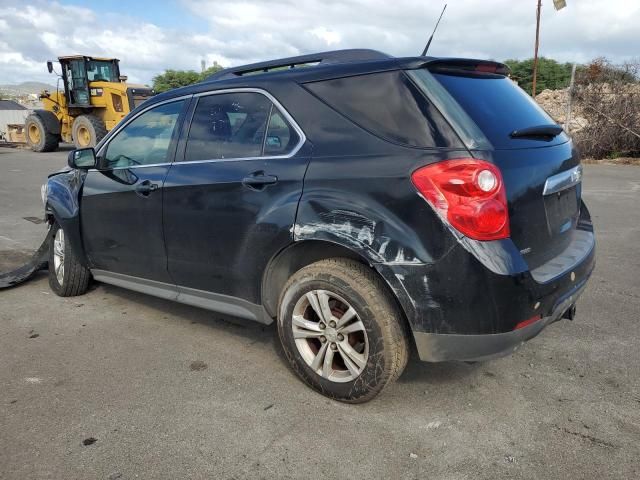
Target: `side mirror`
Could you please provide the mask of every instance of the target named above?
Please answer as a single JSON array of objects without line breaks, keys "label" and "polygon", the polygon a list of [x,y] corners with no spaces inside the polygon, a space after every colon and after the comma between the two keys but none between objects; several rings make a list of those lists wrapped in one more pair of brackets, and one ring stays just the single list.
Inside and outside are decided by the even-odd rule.
[{"label": "side mirror", "polygon": [[47,68],[49,73],[53,73],[53,65],[52,61],[47,61]]},{"label": "side mirror", "polygon": [[120,75],[119,78],[120,82],[124,82],[123,83],[127,81],[128,80],[128,76],[122,75]]},{"label": "side mirror", "polygon": [[96,154],[94,148],[86,148],[78,149],[71,151],[68,156],[68,164],[71,168],[78,169],[87,169],[94,168],[97,162],[96,158]]}]

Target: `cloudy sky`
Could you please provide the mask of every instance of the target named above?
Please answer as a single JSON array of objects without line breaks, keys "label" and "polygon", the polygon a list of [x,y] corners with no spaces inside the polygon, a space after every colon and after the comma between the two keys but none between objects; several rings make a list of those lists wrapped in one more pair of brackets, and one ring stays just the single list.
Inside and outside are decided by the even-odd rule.
[{"label": "cloudy sky", "polygon": [[[377,49],[396,55],[415,55],[421,52],[444,1],[406,0],[128,0],[61,0],[57,2],[34,0],[0,0],[0,84],[34,80],[55,83],[46,70],[45,62],[58,56],[77,53],[99,56],[114,56],[121,59],[121,69],[132,81],[148,83],[154,75],[168,68],[198,70],[203,59],[210,65],[214,60],[226,66],[331,49],[364,47]],[[640,55],[640,0],[567,0],[568,8],[558,12],[553,9],[552,0],[543,0],[540,54],[560,60],[584,62],[597,56],[605,56],[617,63]],[[536,0],[447,0],[448,7],[430,51],[434,55],[503,59],[532,57]]]}]

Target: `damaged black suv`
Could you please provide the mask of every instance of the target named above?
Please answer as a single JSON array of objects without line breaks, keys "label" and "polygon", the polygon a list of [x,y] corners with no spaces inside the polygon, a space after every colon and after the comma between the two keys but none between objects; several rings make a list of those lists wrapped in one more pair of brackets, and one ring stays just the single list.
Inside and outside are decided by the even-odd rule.
[{"label": "damaged black suv", "polygon": [[576,303],[594,267],[595,243],[590,214],[581,199],[581,165],[570,138],[510,77],[504,64],[486,61],[424,57],[396,58],[371,50],[343,50],[261,63],[221,71],[201,83],[155,96],[133,111],[93,149],[74,150],[69,156],[70,170],[51,176],[43,189],[47,217],[51,226],[50,285],[59,296],[80,295],[87,290],[90,279],[268,324],[276,320],[281,342],[292,367],[307,384],[331,398],[350,402],[368,401],[401,374],[413,349],[423,361],[482,360],[507,354],[560,318],[573,318]]}]

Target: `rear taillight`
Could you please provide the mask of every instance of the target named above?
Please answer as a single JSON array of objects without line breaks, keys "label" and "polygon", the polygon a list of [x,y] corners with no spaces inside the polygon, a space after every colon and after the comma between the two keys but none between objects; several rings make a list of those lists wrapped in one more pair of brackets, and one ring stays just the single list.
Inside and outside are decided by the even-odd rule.
[{"label": "rear taillight", "polygon": [[418,190],[441,217],[462,234],[477,240],[492,240],[508,238],[510,234],[507,203],[505,189],[500,171],[495,165],[488,162],[471,158],[462,158],[440,162],[420,168],[412,173],[412,181]]}]

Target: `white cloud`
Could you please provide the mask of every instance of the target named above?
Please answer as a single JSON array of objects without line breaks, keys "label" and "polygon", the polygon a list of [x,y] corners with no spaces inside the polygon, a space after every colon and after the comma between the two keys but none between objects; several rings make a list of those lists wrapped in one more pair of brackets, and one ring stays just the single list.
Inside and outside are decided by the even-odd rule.
[{"label": "white cloud", "polygon": [[331,30],[326,29],[328,28],[322,27],[318,27],[308,31],[313,35],[325,41],[328,46],[336,45],[341,41],[342,37],[338,32]]},{"label": "white cloud", "polygon": [[[182,0],[188,19],[175,18],[175,28],[162,27],[143,20],[144,14],[136,10],[97,14],[93,9],[40,0],[25,0],[23,5],[5,0],[0,0],[0,84],[34,79],[54,83],[46,71],[45,62],[58,56],[76,53],[117,57],[121,59],[122,70],[132,81],[149,82],[153,76],[167,68],[198,69],[202,60],[231,65],[338,48],[373,48],[397,55],[416,55],[423,49],[442,4],[417,0],[243,0]],[[640,54],[640,37],[637,32],[640,21],[640,3],[621,0],[568,0],[568,8],[556,13],[549,1],[543,5],[540,54],[564,61],[584,61],[603,55],[617,63]],[[430,51],[432,55],[477,57],[496,59],[532,57],[536,2],[517,0],[451,0]],[[207,27],[191,33],[188,28],[195,16]]]}]

